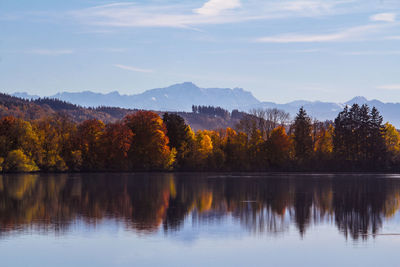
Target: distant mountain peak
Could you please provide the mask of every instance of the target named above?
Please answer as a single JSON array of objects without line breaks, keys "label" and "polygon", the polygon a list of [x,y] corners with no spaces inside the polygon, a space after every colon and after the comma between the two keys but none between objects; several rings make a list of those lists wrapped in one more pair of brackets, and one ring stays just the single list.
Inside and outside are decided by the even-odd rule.
[{"label": "distant mountain peak", "polygon": [[37,99],[41,97],[37,95],[31,95],[26,92],[17,92],[11,95],[14,95],[12,96],[18,97],[24,99]]},{"label": "distant mountain peak", "polygon": [[364,104],[368,103],[368,101],[365,97],[361,96],[357,96],[353,98],[345,103],[346,104],[350,105],[355,104]]},{"label": "distant mountain peak", "polygon": [[173,87],[185,88],[190,89],[200,89],[199,87],[192,82],[182,82],[184,83],[180,83],[169,86],[170,87],[172,88]]},{"label": "distant mountain peak", "polygon": [[115,90],[116,91],[113,91],[107,94],[109,95],[116,96],[120,96],[120,93],[119,92]]}]

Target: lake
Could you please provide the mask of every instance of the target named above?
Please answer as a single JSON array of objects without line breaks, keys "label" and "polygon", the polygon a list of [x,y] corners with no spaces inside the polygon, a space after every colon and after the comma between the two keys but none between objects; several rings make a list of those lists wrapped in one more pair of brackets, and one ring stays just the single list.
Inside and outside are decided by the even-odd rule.
[{"label": "lake", "polygon": [[399,266],[398,251],[400,243],[400,175],[374,174],[222,174],[171,173],[132,174],[107,173],[103,174],[17,174],[0,176],[0,266]]}]

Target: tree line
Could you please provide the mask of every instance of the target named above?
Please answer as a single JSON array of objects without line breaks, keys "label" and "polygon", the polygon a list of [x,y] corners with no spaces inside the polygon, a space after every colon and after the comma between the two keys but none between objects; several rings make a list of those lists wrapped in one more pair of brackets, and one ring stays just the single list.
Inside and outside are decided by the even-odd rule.
[{"label": "tree line", "polygon": [[218,117],[226,118],[230,117],[230,112],[227,110],[220,107],[208,106],[196,105],[192,105],[192,113],[199,114],[203,114],[211,116]]},{"label": "tree line", "polygon": [[184,171],[389,171],[398,171],[400,164],[400,135],[392,124],[383,124],[383,120],[377,109],[355,104],[341,111],[335,120],[323,122],[312,120],[302,107],[293,121],[289,123],[289,115],[282,111],[273,109],[265,110],[254,110],[243,116],[235,129],[201,130],[194,132],[181,116],[173,113],[165,113],[162,118],[152,111],[138,111],[127,116],[118,122],[105,124],[101,120],[93,119],[77,123],[64,115],[55,115],[43,119],[28,121],[10,116],[0,118],[0,169],[4,172],[58,171],[163,171],[167,170]]}]

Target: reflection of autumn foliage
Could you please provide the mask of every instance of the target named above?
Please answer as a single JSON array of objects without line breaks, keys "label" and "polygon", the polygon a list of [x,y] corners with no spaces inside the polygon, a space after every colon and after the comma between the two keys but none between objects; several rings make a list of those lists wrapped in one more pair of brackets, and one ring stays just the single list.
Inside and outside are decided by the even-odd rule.
[{"label": "reflection of autumn foliage", "polygon": [[305,236],[310,225],[333,221],[344,235],[355,239],[366,238],[370,234],[378,233],[384,219],[392,217],[400,208],[400,184],[394,179],[380,179],[364,177],[320,177],[316,180],[312,177],[252,177],[212,178],[182,174],[146,174],[136,175],[122,174],[63,175],[16,175],[0,176],[0,232],[34,226],[42,229],[65,230],[70,224],[79,219],[89,224],[95,224],[100,220],[111,218],[125,223],[127,228],[146,233],[154,232],[162,226],[166,232],[179,230],[187,216],[194,216],[192,220],[210,220],[218,222],[219,218],[230,215],[249,231],[276,233],[287,231],[290,221],[294,222],[300,234]]}]

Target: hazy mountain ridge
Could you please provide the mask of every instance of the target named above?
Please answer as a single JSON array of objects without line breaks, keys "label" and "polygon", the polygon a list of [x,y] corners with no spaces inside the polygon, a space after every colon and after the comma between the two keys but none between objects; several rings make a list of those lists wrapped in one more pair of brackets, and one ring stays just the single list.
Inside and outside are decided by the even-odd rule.
[{"label": "hazy mountain ridge", "polygon": [[[229,110],[235,109],[239,109],[243,110],[248,109],[260,103],[251,93],[240,88],[231,89],[227,88],[200,88],[190,82],[186,82],[181,84],[177,84],[164,88],[160,88],[148,90],[140,94],[130,95],[121,95],[116,91],[105,94],[88,91],[78,92],[64,92],[58,93],[49,97],[65,101],[85,107],[112,106],[134,109],[144,109],[166,111],[183,111],[190,112],[192,105],[201,105],[220,106]],[[38,95],[30,95],[24,92],[19,92],[11,95],[18,97],[28,99],[37,99]]]},{"label": "hazy mountain ridge", "polygon": [[[346,105],[359,104],[367,104],[371,106],[376,106],[383,116],[385,121],[389,121],[397,127],[400,127],[400,103],[384,103],[378,100],[368,100],[364,97],[358,96],[344,103],[298,100],[283,104],[279,104],[271,102],[263,102],[254,97],[251,92],[238,88],[231,89],[227,88],[201,88],[190,82],[185,83],[177,84],[164,88],[151,89],[139,94],[131,95],[121,95],[116,91],[105,94],[86,91],[75,93],[66,92],[58,93],[49,97],[65,101],[85,107],[94,107],[103,106],[118,107],[130,109],[143,109],[165,111],[179,111],[190,112],[192,105],[197,105],[218,106],[230,110],[237,109],[241,111],[248,111],[254,108],[278,108],[290,113],[292,119],[302,105],[310,115],[320,120],[333,120],[337,115]],[[12,95],[27,99],[37,99],[38,95],[30,95],[26,93],[16,93]]]}]

